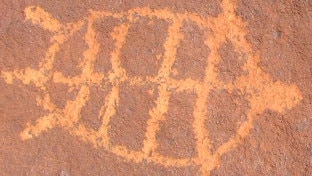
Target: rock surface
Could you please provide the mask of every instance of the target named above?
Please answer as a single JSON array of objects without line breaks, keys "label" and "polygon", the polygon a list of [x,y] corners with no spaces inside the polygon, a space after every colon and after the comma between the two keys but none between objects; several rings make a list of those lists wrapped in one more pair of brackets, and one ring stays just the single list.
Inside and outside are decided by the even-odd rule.
[{"label": "rock surface", "polygon": [[160,0],[120,1],[102,0],[86,1],[0,0],[0,140],[0,175],[194,175],[312,175],[312,1],[306,0],[247,1],[239,0]]}]

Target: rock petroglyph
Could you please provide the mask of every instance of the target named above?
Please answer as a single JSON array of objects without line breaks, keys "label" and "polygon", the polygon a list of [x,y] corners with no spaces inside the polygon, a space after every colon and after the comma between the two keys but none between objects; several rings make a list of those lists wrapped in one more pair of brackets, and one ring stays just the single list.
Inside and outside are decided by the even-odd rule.
[{"label": "rock petroglyph", "polygon": [[[45,56],[39,64],[39,69],[28,68],[9,71],[4,71],[0,74],[8,84],[14,84],[14,80],[19,80],[24,84],[33,85],[44,94],[37,96],[37,105],[42,107],[47,112],[45,116],[39,118],[33,123],[27,123],[24,130],[20,134],[21,140],[30,140],[43,133],[48,133],[53,127],[59,127],[81,140],[92,144],[96,147],[113,153],[127,161],[139,163],[145,161],[167,166],[183,167],[188,166],[199,166],[201,174],[207,175],[221,164],[221,156],[240,144],[249,133],[257,116],[267,109],[282,113],[296,106],[302,99],[301,91],[295,85],[291,85],[278,81],[273,81],[270,76],[259,67],[260,57],[258,52],[253,50],[250,43],[245,38],[247,33],[246,24],[235,12],[237,2],[230,0],[223,0],[222,5],[223,12],[216,17],[203,17],[194,13],[172,13],[167,9],[135,8],[125,11],[119,12],[99,11],[89,10],[89,15],[80,21],[64,24],[56,19],[47,11],[38,6],[28,6],[24,12],[27,20],[52,33],[50,44]],[[158,94],[154,107],[149,110],[149,116],[142,149],[138,151],[134,151],[123,145],[112,145],[109,132],[111,118],[116,114],[116,108],[120,105],[119,100],[120,84],[126,82],[130,85],[143,85],[151,83],[157,85]],[[121,50],[125,44],[129,29],[141,17],[147,17],[152,23],[155,18],[167,21],[169,25],[165,42],[163,43],[164,53],[162,54],[163,60],[156,76],[128,76],[126,68],[122,67],[120,58]],[[155,135],[160,129],[160,122],[164,122],[169,108],[169,100],[173,92],[194,92],[197,96],[194,106],[192,129],[195,135],[197,156],[189,158],[177,158],[161,155],[157,151],[158,142]],[[213,89],[221,89],[231,92],[238,90],[244,94],[249,105],[248,112],[246,112],[247,120],[243,122],[233,136],[219,147],[213,151],[209,131],[205,126],[208,116],[208,98]],[[195,80],[190,78],[182,79],[174,79],[171,74],[176,74],[172,67],[176,59],[178,47],[185,34],[180,30],[186,21],[191,21],[201,29],[205,31],[205,47],[210,49],[204,73],[204,80]],[[84,41],[88,48],[83,53],[82,60],[79,66],[81,74],[69,77],[54,69],[55,58],[65,42],[84,26],[88,26],[84,37]],[[100,44],[96,37],[94,22],[107,17],[123,20],[122,24],[115,26],[110,34],[115,43],[113,51],[110,55],[111,63],[111,70],[106,74],[95,71],[94,64],[100,49]],[[236,52],[240,53],[239,59],[247,58],[242,68],[247,73],[230,82],[224,82],[218,78],[218,67],[221,57],[219,52],[220,46],[227,41],[232,42]],[[95,85],[105,87],[112,86],[98,113],[98,117],[101,121],[101,125],[97,130],[89,128],[80,121],[82,109],[90,99],[90,88]],[[68,100],[63,109],[53,103],[46,84],[51,82],[68,85],[70,91],[78,89],[77,96],[72,100]]]}]

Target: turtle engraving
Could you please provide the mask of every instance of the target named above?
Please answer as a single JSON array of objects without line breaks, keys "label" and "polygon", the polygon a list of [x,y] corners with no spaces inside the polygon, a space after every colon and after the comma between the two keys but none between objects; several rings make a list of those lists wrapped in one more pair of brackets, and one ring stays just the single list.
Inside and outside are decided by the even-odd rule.
[{"label": "turtle engraving", "polygon": [[[251,45],[245,38],[247,31],[245,22],[235,14],[236,2],[228,0],[223,0],[222,4],[223,12],[216,17],[203,17],[194,13],[173,13],[167,9],[135,8],[125,11],[119,12],[99,11],[89,10],[89,15],[80,21],[63,24],[42,8],[37,6],[30,6],[25,9],[26,20],[28,20],[53,34],[50,41],[50,46],[39,65],[39,69],[28,68],[9,71],[4,71],[0,74],[8,84],[13,84],[16,79],[27,85],[32,84],[44,94],[37,96],[37,104],[47,111],[46,115],[37,119],[35,123],[27,123],[24,130],[20,134],[21,140],[30,140],[55,127],[60,127],[79,139],[111,152],[129,162],[139,163],[143,161],[151,162],[166,166],[184,167],[189,166],[200,166],[200,174],[207,175],[221,164],[221,156],[240,144],[245,137],[249,135],[256,117],[268,109],[282,113],[296,106],[302,99],[301,91],[295,85],[291,85],[278,81],[273,81],[270,75],[264,72],[258,65],[260,57],[258,52],[253,51]],[[157,85],[158,95],[154,107],[149,110],[149,116],[143,147],[140,151],[135,151],[121,145],[112,145],[108,131],[111,119],[116,112],[116,107],[120,105],[119,100],[120,84],[126,81],[132,85],[144,85],[148,83],[153,83]],[[128,75],[126,69],[122,67],[120,59],[121,50],[125,43],[129,28],[141,17],[146,17],[151,20],[155,18],[164,20],[169,23],[168,31],[166,40],[163,44],[164,49],[163,60],[156,76],[138,77]],[[194,92],[197,96],[194,106],[194,122],[192,126],[195,135],[197,156],[190,158],[175,158],[161,155],[156,151],[158,144],[156,137],[160,122],[165,120],[169,105],[169,100],[173,92],[182,92],[184,91]],[[243,122],[233,136],[214,151],[211,150],[211,140],[207,129],[204,124],[208,117],[207,102],[212,89],[223,89],[229,92],[239,90],[244,93],[249,104],[249,109],[247,113],[247,120]],[[184,35],[181,29],[185,21],[191,21],[205,31],[205,44],[211,51],[208,57],[202,81],[189,78],[185,79],[176,79],[172,77],[173,71],[172,67],[176,59],[177,49]],[[60,72],[54,70],[55,57],[65,42],[84,25],[88,27],[84,37],[85,42],[88,48],[84,51],[81,63],[81,74],[73,76],[66,76]],[[94,26],[95,20],[111,17],[117,19],[126,19],[123,23],[114,27],[110,34],[115,43],[111,56],[111,70],[106,74],[94,71],[94,63],[100,48],[96,36]],[[232,41],[236,52],[244,53],[248,58],[242,69],[249,73],[241,76],[231,82],[225,82],[218,79],[218,65],[220,61],[219,48],[227,41]],[[87,127],[79,121],[81,116],[81,110],[90,99],[90,88],[95,85],[104,86],[112,85],[110,92],[101,106],[101,110],[97,113],[102,122],[98,130]],[[55,83],[65,84],[71,89],[78,89],[78,93],[74,100],[68,100],[63,110],[56,106],[52,101],[46,85],[48,81]]]}]

